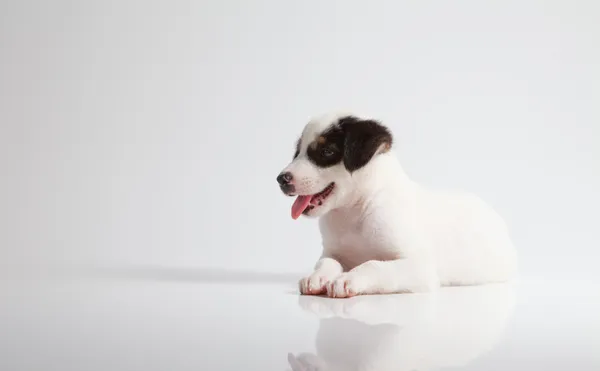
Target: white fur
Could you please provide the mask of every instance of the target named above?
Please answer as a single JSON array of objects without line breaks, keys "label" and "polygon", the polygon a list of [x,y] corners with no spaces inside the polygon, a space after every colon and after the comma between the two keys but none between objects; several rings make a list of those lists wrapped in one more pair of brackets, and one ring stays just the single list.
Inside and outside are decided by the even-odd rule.
[{"label": "white fur", "polygon": [[348,172],[342,164],[323,169],[312,164],[306,157],[306,149],[324,130],[344,115],[331,114],[314,119],[306,125],[301,138],[300,154],[285,170],[294,173],[297,194],[316,194],[331,182],[335,182],[335,189],[326,202],[309,213],[308,217],[320,217],[319,223],[323,246],[323,251],[313,273],[300,281],[301,294],[321,294],[341,298],[363,294],[433,291],[441,286],[456,285],[474,285],[511,280],[516,272],[517,264],[516,253],[503,220],[493,209],[477,197],[469,193],[429,190],[412,181],[403,170],[393,150],[376,154],[366,166],[352,173]]}]

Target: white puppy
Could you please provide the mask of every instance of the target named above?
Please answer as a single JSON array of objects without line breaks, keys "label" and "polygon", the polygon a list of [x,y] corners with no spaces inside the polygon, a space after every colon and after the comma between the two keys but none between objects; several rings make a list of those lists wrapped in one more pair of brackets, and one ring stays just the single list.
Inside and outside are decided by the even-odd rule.
[{"label": "white puppy", "polygon": [[306,125],[298,142],[293,160],[277,177],[282,191],[289,196],[297,196],[292,208],[292,216],[295,220],[302,215],[320,218],[319,224],[322,237],[323,251],[313,273],[300,281],[300,293],[342,298],[363,294],[414,292],[430,291],[445,285],[472,285],[510,280],[516,272],[516,254],[504,221],[495,211],[474,195],[466,193],[432,191],[419,186],[406,175],[392,150],[393,137],[389,129],[377,121],[344,114],[328,114],[313,119]]}]

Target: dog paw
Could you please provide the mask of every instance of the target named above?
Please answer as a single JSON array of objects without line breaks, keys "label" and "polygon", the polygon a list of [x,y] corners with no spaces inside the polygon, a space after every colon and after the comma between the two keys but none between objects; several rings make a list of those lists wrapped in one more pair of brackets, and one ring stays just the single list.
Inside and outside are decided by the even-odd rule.
[{"label": "dog paw", "polygon": [[302,295],[320,295],[325,294],[327,290],[326,286],[329,282],[329,278],[325,276],[321,275],[314,274],[310,276],[302,279],[301,279],[299,283],[299,290]]},{"label": "dog paw", "polygon": [[333,280],[328,284],[326,288],[327,292],[327,296],[334,298],[347,298],[362,294],[365,288],[365,279],[355,274],[349,273],[344,273]]}]

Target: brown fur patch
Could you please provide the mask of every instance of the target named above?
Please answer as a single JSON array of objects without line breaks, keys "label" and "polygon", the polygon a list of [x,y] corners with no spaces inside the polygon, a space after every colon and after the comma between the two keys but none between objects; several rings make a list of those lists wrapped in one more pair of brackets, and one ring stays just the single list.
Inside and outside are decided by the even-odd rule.
[{"label": "brown fur patch", "polygon": [[324,144],[326,142],[326,138],[323,136],[319,136],[317,140],[318,143],[320,144]]}]

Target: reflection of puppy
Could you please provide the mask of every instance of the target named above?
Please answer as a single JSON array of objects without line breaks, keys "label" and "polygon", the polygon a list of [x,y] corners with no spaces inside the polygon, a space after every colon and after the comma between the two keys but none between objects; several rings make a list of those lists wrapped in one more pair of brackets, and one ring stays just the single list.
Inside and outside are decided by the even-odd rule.
[{"label": "reflection of puppy", "polygon": [[512,287],[503,285],[493,285],[486,287],[474,287],[442,291],[437,295],[420,295],[364,296],[342,301],[332,301],[325,298],[310,296],[300,296],[300,305],[306,310],[315,314],[321,318],[316,340],[317,354],[288,355],[288,360],[293,371],[298,371],[409,370],[423,370],[463,366],[494,347],[500,338],[512,313],[515,302]]},{"label": "reflection of puppy", "polygon": [[422,188],[407,177],[392,150],[392,133],[378,121],[346,115],[331,114],[314,119],[306,125],[297,144],[293,160],[277,177],[282,191],[288,195],[297,197],[292,207],[292,217],[320,217],[320,227],[323,243],[323,253],[315,268],[314,273],[300,282],[300,291],[304,294],[326,294],[332,297],[346,297],[362,294],[430,291],[442,285],[472,285],[493,282],[502,282],[511,279],[516,269],[516,255],[504,222],[491,208],[473,194],[453,192],[436,192]]}]

